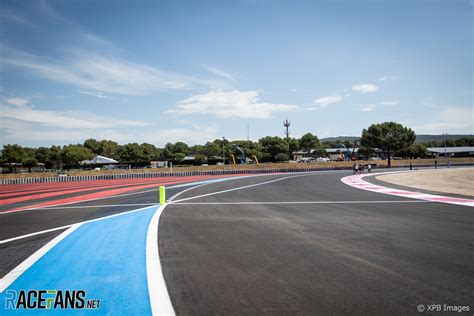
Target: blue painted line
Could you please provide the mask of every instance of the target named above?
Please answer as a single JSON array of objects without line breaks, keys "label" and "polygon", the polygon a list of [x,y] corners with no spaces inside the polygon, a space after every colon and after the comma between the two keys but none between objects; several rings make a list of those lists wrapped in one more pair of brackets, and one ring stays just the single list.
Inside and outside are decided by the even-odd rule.
[{"label": "blue painted line", "polygon": [[[148,225],[157,207],[153,206],[140,211],[100,221],[83,224],[47,253],[25,272],[0,295],[0,315],[39,315],[43,314],[54,315],[87,314],[102,315],[150,315],[151,311],[148,293],[146,266],[146,237]],[[93,299],[100,299],[100,309],[91,310],[63,310],[59,309],[41,310],[18,310],[6,309],[5,300],[10,290],[20,291],[29,289],[64,290],[86,290],[86,300]]]}]

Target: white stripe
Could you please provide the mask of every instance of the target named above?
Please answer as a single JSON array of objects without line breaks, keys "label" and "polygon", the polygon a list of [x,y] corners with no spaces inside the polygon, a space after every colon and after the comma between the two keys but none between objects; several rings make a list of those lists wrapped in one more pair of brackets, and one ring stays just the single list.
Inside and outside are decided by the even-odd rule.
[{"label": "white stripe", "polygon": [[78,228],[82,224],[74,224],[70,228],[53,239],[41,248],[34,253],[5,276],[0,279],[0,294],[6,289],[19,277],[35,263],[51,249],[70,234]]},{"label": "white stripe", "polygon": [[146,244],[146,261],[147,279],[152,315],[175,315],[175,314],[166,286],[160,262],[158,246],[158,229],[160,217],[167,204],[162,204],[155,212],[148,226]]},{"label": "white stripe", "polygon": [[[0,211],[0,215],[19,212],[25,211],[36,210],[46,210],[58,206],[75,204],[93,201],[114,198],[135,195],[156,191],[160,190],[157,187],[156,189],[152,189],[136,192],[127,193],[116,195],[109,196],[105,197],[94,198],[80,201],[63,203],[55,204],[50,206],[46,206],[41,208],[27,208],[1,212]],[[276,174],[258,174],[256,175],[246,175],[241,177],[237,176],[230,177],[225,179],[231,180],[244,178],[247,177],[270,176]],[[204,180],[201,180],[188,183],[177,184],[166,188],[169,189],[177,188],[188,185],[192,185],[196,182],[206,181]],[[223,177],[218,179],[224,179]],[[159,183],[156,184],[159,185]]]},{"label": "white stripe", "polygon": [[55,207],[49,207],[30,209],[33,210],[41,210],[68,209],[75,209],[90,208],[111,207],[117,207],[138,206],[152,206],[158,204],[156,203],[139,203],[137,204],[110,204],[96,205],[76,206],[62,206],[58,207],[54,206]]},{"label": "white stripe", "polygon": [[293,178],[305,176],[314,175],[314,173],[307,173],[305,174],[300,174],[292,176],[285,177],[272,180],[258,183],[245,186],[219,191],[201,195],[196,196],[182,199],[171,202],[172,203],[178,203],[178,202],[190,200],[214,195],[224,193],[230,192],[243,189],[259,186],[271,183],[288,179]]},{"label": "white stripe", "polygon": [[384,203],[432,203],[432,201],[427,201],[423,200],[419,201],[408,200],[388,201],[384,200],[364,201],[357,201],[299,201],[267,202],[250,201],[246,202],[184,202],[172,203],[170,204],[189,205],[254,205],[277,204],[361,204]]},{"label": "white stripe", "polygon": [[[96,198],[79,201],[55,204],[50,206],[46,206],[42,208],[27,208],[8,211],[0,212],[0,215],[19,212],[25,211],[36,210],[44,210],[48,209],[52,207],[57,207],[57,206],[74,204],[92,201],[99,200],[114,198],[133,195],[141,194],[160,190],[158,189],[151,189],[149,190],[141,191],[137,192],[127,193],[116,195]],[[271,173],[267,174],[261,174],[238,176],[233,176],[229,175],[229,177],[224,179],[230,180],[235,180],[244,178],[249,177],[255,177],[272,176],[286,174],[284,173]],[[307,174],[326,173],[337,173],[348,172],[345,170],[329,170],[327,171],[320,171],[302,172],[299,174],[304,174],[309,175]],[[189,183],[177,184],[166,188],[170,189],[177,188],[187,185],[193,185],[193,182]],[[205,180],[193,181],[196,182],[207,181]],[[217,178],[219,179],[223,179],[225,178]]]},{"label": "white stripe", "polygon": [[136,212],[142,211],[150,207],[150,206],[138,209],[120,213],[107,216],[94,219],[71,224],[59,227],[49,229],[28,234],[15,237],[3,240],[0,241],[0,244],[2,244],[21,239],[45,233],[56,230],[58,230],[70,227],[74,225],[79,225],[83,224],[102,220],[120,216]]}]

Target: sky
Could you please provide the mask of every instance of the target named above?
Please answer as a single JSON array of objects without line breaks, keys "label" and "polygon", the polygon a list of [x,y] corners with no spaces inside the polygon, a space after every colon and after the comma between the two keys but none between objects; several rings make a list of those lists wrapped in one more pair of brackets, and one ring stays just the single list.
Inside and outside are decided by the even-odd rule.
[{"label": "sky", "polygon": [[320,138],[338,136],[360,136],[362,130],[374,123],[395,121],[411,128],[418,134],[473,134],[473,0],[322,1],[218,1],[44,0],[19,1],[0,0],[0,145],[14,143],[32,147],[80,143],[89,138],[114,140],[121,144],[147,142],[161,147],[168,142],[184,141],[189,144],[202,144],[217,138],[257,140],[265,136],[284,136],[283,120],[291,121],[290,136],[300,137],[309,131]]}]

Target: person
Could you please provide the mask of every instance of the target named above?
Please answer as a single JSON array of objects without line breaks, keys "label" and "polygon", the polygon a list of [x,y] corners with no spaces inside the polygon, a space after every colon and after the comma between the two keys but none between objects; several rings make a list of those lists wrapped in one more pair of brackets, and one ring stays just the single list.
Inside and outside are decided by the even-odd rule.
[{"label": "person", "polygon": [[357,165],[353,164],[353,168],[352,168],[353,170],[353,174],[357,173],[356,172],[356,166]]},{"label": "person", "polygon": [[410,162],[410,170],[412,170],[412,162]]},{"label": "person", "polygon": [[435,169],[437,169],[437,160],[435,160]]},{"label": "person", "polygon": [[368,173],[371,173],[371,165],[370,162],[367,166]]},{"label": "person", "polygon": [[356,174],[359,173],[359,167],[358,163],[356,163],[355,168],[355,172]]}]

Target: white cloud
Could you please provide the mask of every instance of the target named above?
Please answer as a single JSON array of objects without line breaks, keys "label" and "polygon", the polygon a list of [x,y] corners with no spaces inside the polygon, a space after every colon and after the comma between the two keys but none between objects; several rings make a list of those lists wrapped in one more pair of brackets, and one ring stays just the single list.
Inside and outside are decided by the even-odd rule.
[{"label": "white cloud", "polygon": [[398,105],[399,102],[397,101],[383,101],[379,103],[383,105],[393,106]]},{"label": "white cloud", "polygon": [[98,98],[105,99],[114,99],[111,97],[106,95],[99,91],[95,92],[83,91],[78,91],[78,93],[86,95],[94,96]]},{"label": "white cloud", "polygon": [[376,85],[372,84],[362,84],[358,85],[354,85],[352,86],[352,90],[357,91],[362,93],[366,93],[375,92],[379,90],[379,89]]},{"label": "white cloud", "polygon": [[247,118],[269,118],[273,112],[278,112],[293,111],[297,109],[296,105],[278,104],[260,102],[257,91],[237,91],[239,90],[227,91],[215,90],[202,94],[193,96],[180,101],[176,105],[173,109],[167,111],[171,113],[186,114],[209,114],[224,118],[234,117]]},{"label": "white cloud", "polygon": [[66,84],[90,91],[126,95],[146,95],[156,91],[167,90],[214,86],[219,84],[214,80],[206,80],[159,70],[160,69],[143,64],[135,63],[112,57],[84,52],[78,52],[60,62],[45,60],[33,55],[9,49],[2,57],[1,65],[25,69],[44,78]]},{"label": "white cloud", "polygon": [[111,117],[104,117],[95,115],[91,113],[71,111],[60,111],[40,110],[29,107],[15,107],[0,105],[0,118],[2,122],[6,119],[13,119],[17,121],[26,122],[32,124],[40,124],[41,126],[68,129],[86,129],[109,128],[120,126],[146,126],[150,124],[140,121],[124,120]]},{"label": "white cloud", "polygon": [[327,96],[319,98],[313,101],[316,103],[318,103],[321,108],[325,108],[330,105],[330,104],[339,102],[342,100],[342,96],[340,95],[330,95],[332,96]]},{"label": "white cloud", "polygon": [[359,110],[363,112],[371,112],[375,110],[376,106],[377,105],[372,104],[361,106]]},{"label": "white cloud", "polygon": [[15,97],[15,98],[6,99],[6,102],[11,105],[18,106],[24,106],[28,104],[30,102],[28,98],[19,97]]},{"label": "white cloud", "polygon": [[394,80],[399,78],[396,76],[383,76],[379,78],[379,81]]},{"label": "white cloud", "polygon": [[443,109],[435,113],[435,118],[431,122],[412,126],[416,133],[421,134],[429,134],[452,133],[463,133],[474,134],[474,125],[473,108],[465,107],[451,106]]},{"label": "white cloud", "polygon": [[222,77],[228,80],[234,81],[234,77],[232,75],[225,71],[216,67],[209,66],[205,66],[206,70],[215,75],[218,76]]}]

